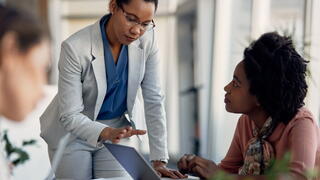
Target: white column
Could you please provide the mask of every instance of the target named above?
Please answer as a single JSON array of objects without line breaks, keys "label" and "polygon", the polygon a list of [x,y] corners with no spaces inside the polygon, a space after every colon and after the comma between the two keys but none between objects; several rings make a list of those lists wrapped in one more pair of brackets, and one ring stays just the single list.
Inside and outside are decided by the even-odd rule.
[{"label": "white column", "polygon": [[[167,12],[168,16],[166,17],[167,21],[166,34],[167,35],[166,40],[166,45],[165,45],[167,53],[166,53],[161,61],[165,61],[163,74],[165,82],[166,98],[167,123],[168,139],[168,148],[170,155],[174,156],[180,153],[179,144],[179,131],[180,127],[179,122],[179,102],[178,69],[177,44],[176,20],[176,16],[169,16],[175,12],[176,12],[178,2],[175,0],[168,0],[168,6]],[[177,156],[172,158],[178,158]]]},{"label": "white column", "polygon": [[226,113],[223,102],[224,102],[224,91],[223,89],[227,80],[227,75],[229,66],[230,44],[230,38],[232,7],[232,0],[216,0],[215,9],[215,22],[213,40],[213,61],[212,66],[211,99],[210,116],[209,120],[208,141],[209,142],[213,143],[208,146],[208,151],[209,157],[215,161],[220,161],[223,156],[225,155],[225,151],[222,150],[224,146],[224,135],[226,130],[221,128],[225,122]]},{"label": "white column", "polygon": [[52,51],[50,69],[51,67],[51,73],[49,79],[49,83],[52,84],[57,84],[58,80],[58,63],[60,51],[61,39],[61,0],[48,0],[48,17],[49,25],[51,36],[51,49]]},{"label": "white column", "polygon": [[320,53],[319,55],[320,47],[320,22],[318,17],[320,17],[320,0],[307,0],[306,12],[305,37],[305,41],[311,45],[305,48],[305,53],[310,55],[311,59],[307,59],[311,62],[308,64],[311,75],[308,79],[308,86],[309,84],[308,94],[306,100],[306,106],[310,109],[319,124],[320,114],[320,70],[319,72],[320,64]]},{"label": "white column", "polygon": [[270,23],[270,16],[271,0],[252,0],[252,13],[251,32],[251,36],[253,39],[257,39],[260,35],[266,32],[267,28],[267,27]]},{"label": "white column", "polygon": [[202,87],[199,91],[199,112],[200,138],[200,155],[204,157],[209,158],[208,153],[208,145],[213,143],[208,139],[208,130],[211,128],[208,128],[210,107],[209,103],[210,91],[210,81],[211,77],[210,69],[212,62],[212,47],[213,41],[214,7],[214,0],[198,0],[197,5],[197,28],[196,47],[195,52],[196,61],[195,59],[196,67],[195,76],[196,86]]}]

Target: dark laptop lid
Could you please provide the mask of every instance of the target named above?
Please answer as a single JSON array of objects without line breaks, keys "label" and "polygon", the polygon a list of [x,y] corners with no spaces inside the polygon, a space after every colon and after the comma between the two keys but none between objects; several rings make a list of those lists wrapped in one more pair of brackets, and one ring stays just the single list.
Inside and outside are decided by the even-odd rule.
[{"label": "dark laptop lid", "polygon": [[132,147],[108,143],[104,143],[105,147],[107,148],[123,167],[131,176],[134,180],[160,180],[160,178],[146,160]]}]

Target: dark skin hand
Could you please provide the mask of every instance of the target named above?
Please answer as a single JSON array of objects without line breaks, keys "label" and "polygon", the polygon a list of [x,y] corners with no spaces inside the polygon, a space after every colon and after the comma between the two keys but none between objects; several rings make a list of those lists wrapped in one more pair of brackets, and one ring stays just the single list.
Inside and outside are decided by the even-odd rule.
[{"label": "dark skin hand", "polygon": [[179,172],[179,171],[167,168],[165,163],[161,161],[152,161],[153,165],[153,167],[156,171],[160,177],[167,177],[175,179],[178,179],[187,178],[187,175],[184,175]]},{"label": "dark skin hand", "polygon": [[144,130],[132,129],[132,127],[131,126],[127,126],[122,128],[117,128],[107,127],[104,129],[103,130],[100,135],[99,140],[109,140],[113,143],[119,143],[121,139],[130,137],[134,135],[142,135],[146,134],[146,131]]},{"label": "dark skin hand", "polygon": [[[179,171],[185,174],[186,173],[190,173],[194,174],[202,179],[208,179],[212,177],[219,169],[217,165],[212,161],[190,154],[185,154],[178,162],[178,167]],[[251,176],[243,176],[235,174],[231,175],[234,179],[239,180],[244,180],[248,179],[257,180],[265,180],[268,178],[267,177],[263,175]],[[306,178],[294,176],[291,174],[286,174],[286,176],[280,176],[276,178],[279,180],[283,180],[292,179],[297,180],[304,179]]]},{"label": "dark skin hand", "polygon": [[185,173],[191,173],[203,178],[207,179],[211,177],[218,169],[217,165],[212,161],[202,158],[201,157],[189,154],[187,154],[180,158],[180,159],[178,162],[178,168],[180,172]]}]

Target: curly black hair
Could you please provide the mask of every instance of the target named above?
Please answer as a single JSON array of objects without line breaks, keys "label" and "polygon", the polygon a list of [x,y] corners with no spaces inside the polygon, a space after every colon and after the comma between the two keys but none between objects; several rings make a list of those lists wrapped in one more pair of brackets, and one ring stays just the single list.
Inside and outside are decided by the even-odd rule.
[{"label": "curly black hair", "polygon": [[250,84],[250,93],[256,96],[261,106],[272,118],[275,124],[282,122],[286,124],[294,117],[298,110],[300,108],[304,105],[304,101],[308,87],[306,81],[307,61],[297,53],[290,37],[280,35],[276,32],[270,32],[264,34],[257,40],[251,43],[249,47],[244,50],[244,64],[245,72]]}]

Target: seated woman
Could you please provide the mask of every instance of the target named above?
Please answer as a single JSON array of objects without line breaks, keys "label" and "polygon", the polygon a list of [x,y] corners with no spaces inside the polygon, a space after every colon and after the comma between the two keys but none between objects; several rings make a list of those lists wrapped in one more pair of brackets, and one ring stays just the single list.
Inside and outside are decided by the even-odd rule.
[{"label": "seated woman", "polygon": [[307,92],[306,74],[307,62],[296,51],[290,38],[281,36],[274,32],[264,34],[256,41],[251,44],[244,52],[244,59],[236,66],[232,81],[225,86],[225,108],[229,112],[242,114],[238,122],[230,148],[224,159],[217,165],[213,162],[194,155],[186,155],[181,158],[178,163],[178,167],[181,172],[194,173],[204,178],[208,178],[215,174],[216,170],[222,170],[231,174],[238,174],[236,178],[241,179],[247,176],[252,176],[252,179],[264,179],[265,170],[270,167],[270,159],[282,159],[286,152],[291,152],[291,158],[289,164],[289,173],[290,179],[306,179],[305,172],[318,166],[319,164],[319,132],[318,127],[310,111],[305,108],[303,102]]}]

